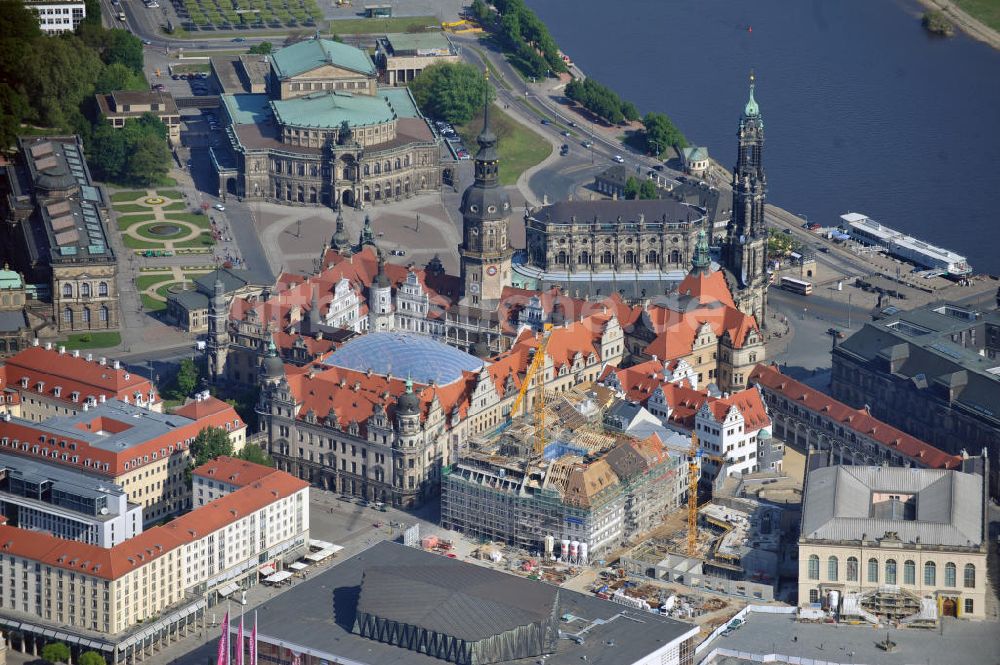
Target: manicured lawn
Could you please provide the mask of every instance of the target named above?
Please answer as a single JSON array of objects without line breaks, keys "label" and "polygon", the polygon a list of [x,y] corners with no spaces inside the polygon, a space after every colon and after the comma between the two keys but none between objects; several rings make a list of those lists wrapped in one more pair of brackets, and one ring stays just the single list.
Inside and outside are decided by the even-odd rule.
[{"label": "manicured lawn", "polygon": [[956,0],[956,4],[967,13],[995,30],[1000,31],[1000,0]]},{"label": "manicured lawn", "polygon": [[208,229],[210,226],[210,217],[206,214],[184,213],[173,213],[173,212],[166,215],[167,220],[175,220],[188,222],[197,226],[203,229]]},{"label": "manicured lawn", "polygon": [[161,197],[166,199],[183,200],[183,195],[180,191],[174,190],[157,190],[157,195]]},{"label": "manicured lawn", "polygon": [[340,35],[385,33],[403,33],[413,30],[430,27],[438,28],[439,24],[435,16],[418,16],[416,17],[396,17],[380,19],[342,19],[329,21],[329,29],[333,34]]},{"label": "manicured lawn", "polygon": [[111,199],[113,203],[126,202],[133,202],[141,197],[145,198],[146,194],[144,191],[132,190],[117,192],[111,195]]},{"label": "manicured lawn", "polygon": [[128,203],[124,204],[116,204],[113,206],[115,211],[120,214],[127,213],[151,212],[152,208],[149,206],[141,204]]},{"label": "manicured lawn", "polygon": [[185,226],[177,226],[178,231],[169,235],[158,235],[154,234],[150,231],[151,227],[168,223],[160,222],[147,222],[136,228],[133,232],[148,240],[154,241],[163,242],[187,236],[191,232],[189,227]]},{"label": "manicured lawn", "polygon": [[118,218],[118,222],[119,228],[123,230],[135,224],[154,220],[155,219],[151,212],[147,214],[142,214],[120,215]]},{"label": "manicured lawn", "polygon": [[204,231],[199,237],[187,240],[172,243],[175,248],[197,248],[210,247],[215,244],[214,240],[210,232]]},{"label": "manicured lawn", "polygon": [[114,347],[121,343],[121,337],[119,332],[115,331],[92,332],[71,334],[63,345],[68,349],[90,349]]},{"label": "manicured lawn", "polygon": [[173,275],[170,273],[164,273],[160,274],[139,276],[136,280],[137,289],[141,292],[146,290],[152,286],[164,282],[168,282],[173,279]]},{"label": "manicured lawn", "polygon": [[140,297],[143,307],[148,311],[153,312],[166,309],[166,302],[155,299],[148,295],[143,293]]},{"label": "manicured lawn", "polygon": [[123,234],[122,238],[123,244],[127,247],[133,249],[161,249],[164,247],[163,242],[151,242],[137,239]]},{"label": "manicured lawn", "polygon": [[[546,159],[552,151],[552,145],[538,134],[517,122],[494,105],[491,109],[490,115],[492,128],[499,138],[498,145],[500,161],[500,180],[502,185],[514,185],[522,172]],[[477,148],[475,138],[482,129],[482,115],[480,114],[466,124],[456,127],[456,131],[460,134],[467,149],[474,155]]]},{"label": "manicured lawn", "polygon": [[161,209],[165,211],[180,211],[182,212],[188,210],[187,204],[181,201],[175,201],[175,202],[163,205]]}]

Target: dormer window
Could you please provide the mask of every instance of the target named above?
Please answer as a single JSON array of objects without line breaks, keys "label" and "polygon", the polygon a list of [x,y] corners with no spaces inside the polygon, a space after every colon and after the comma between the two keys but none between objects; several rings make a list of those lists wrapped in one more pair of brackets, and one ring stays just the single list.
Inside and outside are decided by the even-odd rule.
[{"label": "dormer window", "polygon": [[73,391],[70,395],[71,401],[74,402],[78,402],[80,398],[80,393],[77,391]]},{"label": "dormer window", "polygon": [[53,393],[55,397],[60,397],[62,388],[61,386],[55,386],[53,390]]},{"label": "dormer window", "polygon": [[36,384],[36,391],[40,393],[43,392],[44,388],[44,381],[38,381]]}]

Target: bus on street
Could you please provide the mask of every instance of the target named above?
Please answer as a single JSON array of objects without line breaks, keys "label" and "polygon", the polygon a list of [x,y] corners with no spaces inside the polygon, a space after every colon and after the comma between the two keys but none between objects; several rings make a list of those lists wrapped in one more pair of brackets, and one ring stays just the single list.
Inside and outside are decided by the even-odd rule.
[{"label": "bus on street", "polygon": [[802,295],[811,295],[813,290],[813,284],[804,280],[783,276],[780,285],[785,290]]}]

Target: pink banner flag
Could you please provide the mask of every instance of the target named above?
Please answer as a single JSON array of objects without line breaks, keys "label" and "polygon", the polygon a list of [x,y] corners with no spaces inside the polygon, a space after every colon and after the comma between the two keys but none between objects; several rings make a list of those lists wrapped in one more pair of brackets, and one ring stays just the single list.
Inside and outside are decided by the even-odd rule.
[{"label": "pink banner flag", "polygon": [[240,625],[239,625],[236,651],[236,665],[244,665],[244,628],[243,617],[241,613],[240,620]]},{"label": "pink banner flag", "polygon": [[228,665],[229,655],[229,614],[228,610],[224,616],[222,627],[222,631],[218,645],[217,660],[217,665]]},{"label": "pink banner flag", "polygon": [[250,647],[249,645],[250,653],[250,660],[249,665],[257,665],[257,616],[255,610],[254,617],[254,622],[251,634]]}]

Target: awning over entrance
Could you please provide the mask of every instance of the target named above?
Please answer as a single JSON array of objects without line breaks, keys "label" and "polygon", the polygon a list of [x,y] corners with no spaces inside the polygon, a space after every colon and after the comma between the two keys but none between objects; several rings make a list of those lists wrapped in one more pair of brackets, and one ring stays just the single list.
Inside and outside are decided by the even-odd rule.
[{"label": "awning over entrance", "polygon": [[240,587],[234,583],[228,583],[221,587],[217,591],[221,597],[227,597],[238,591]]},{"label": "awning over entrance", "polygon": [[309,565],[302,562],[298,561],[289,565],[288,568],[295,571],[300,571],[306,569]]},{"label": "awning over entrance", "polygon": [[291,572],[285,571],[280,571],[265,578],[264,582],[274,583],[278,583],[286,580],[293,576]]},{"label": "awning over entrance", "polygon": [[310,539],[309,543],[311,548],[315,548],[319,550],[326,549],[334,546],[333,544],[325,541],[314,539]]},{"label": "awning over entrance", "polygon": [[259,574],[267,576],[272,574],[275,572],[275,568],[269,564],[264,566],[259,569]]},{"label": "awning over entrance", "polygon": [[316,552],[305,555],[305,559],[309,561],[315,562],[319,562],[324,560],[328,558],[334,554],[334,548],[327,548]]}]

